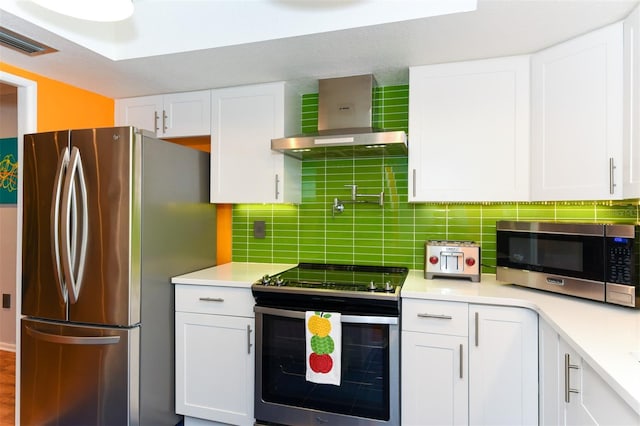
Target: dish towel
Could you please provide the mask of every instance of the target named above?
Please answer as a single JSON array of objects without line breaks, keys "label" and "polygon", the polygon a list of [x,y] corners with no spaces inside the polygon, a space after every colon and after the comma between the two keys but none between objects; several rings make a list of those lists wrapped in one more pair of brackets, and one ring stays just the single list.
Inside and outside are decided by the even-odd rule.
[{"label": "dish towel", "polygon": [[322,384],[330,384],[339,386],[341,379],[341,314],[330,312],[306,311],[305,315],[306,341],[306,380],[312,382]]}]

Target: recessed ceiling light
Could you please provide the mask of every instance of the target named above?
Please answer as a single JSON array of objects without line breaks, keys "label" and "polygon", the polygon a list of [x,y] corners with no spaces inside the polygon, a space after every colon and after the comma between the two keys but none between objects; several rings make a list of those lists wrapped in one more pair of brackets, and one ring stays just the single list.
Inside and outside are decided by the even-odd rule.
[{"label": "recessed ceiling light", "polygon": [[134,8],[132,0],[31,0],[40,6],[60,14],[79,19],[102,22],[111,22],[120,21],[129,18],[133,13]]}]

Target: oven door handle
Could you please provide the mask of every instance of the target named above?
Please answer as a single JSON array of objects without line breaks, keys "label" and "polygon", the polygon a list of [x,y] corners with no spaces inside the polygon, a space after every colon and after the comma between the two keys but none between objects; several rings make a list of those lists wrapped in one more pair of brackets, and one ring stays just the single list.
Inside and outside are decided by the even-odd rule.
[{"label": "oven door handle", "polygon": [[[375,316],[357,315],[341,315],[341,323],[375,324],[379,324],[398,325],[398,317]],[[304,319],[305,317],[305,311],[295,311],[272,308],[260,306],[254,306],[254,312],[259,313],[291,318]]]}]

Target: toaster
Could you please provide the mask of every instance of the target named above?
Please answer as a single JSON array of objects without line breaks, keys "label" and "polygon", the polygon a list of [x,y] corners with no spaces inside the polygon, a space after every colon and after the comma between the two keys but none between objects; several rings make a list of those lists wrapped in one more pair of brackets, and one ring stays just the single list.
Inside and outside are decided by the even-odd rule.
[{"label": "toaster", "polygon": [[432,279],[435,277],[441,277],[462,278],[469,279],[473,282],[479,282],[481,274],[481,250],[479,245],[472,241],[446,241],[430,240],[425,243],[425,262],[424,270],[426,279]]}]

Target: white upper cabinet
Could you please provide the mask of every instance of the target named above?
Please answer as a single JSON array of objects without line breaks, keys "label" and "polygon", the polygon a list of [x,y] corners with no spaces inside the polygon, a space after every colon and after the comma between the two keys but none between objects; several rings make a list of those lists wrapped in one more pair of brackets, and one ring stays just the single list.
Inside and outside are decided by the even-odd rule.
[{"label": "white upper cabinet", "polygon": [[301,195],[301,162],[271,149],[271,139],[299,133],[300,118],[300,97],[283,82],[212,90],[211,176],[211,203],[299,203]]},{"label": "white upper cabinet", "polygon": [[640,192],[640,5],[624,22],[624,111],[623,148],[623,192],[625,198],[640,198]]},{"label": "white upper cabinet", "polygon": [[533,200],[570,200],[615,199],[623,198],[623,138],[623,24],[618,23],[584,35],[541,51],[532,56],[532,137],[531,141],[532,179],[531,192]]},{"label": "white upper cabinet", "polygon": [[150,131],[157,135],[160,135],[161,117],[163,106],[163,95],[158,95],[154,96],[150,96],[131,98],[115,99],[115,126],[134,126],[138,128]]},{"label": "white upper cabinet", "polygon": [[529,200],[529,110],[530,100],[529,55],[415,67],[410,68],[409,123],[409,202],[444,201],[508,201]]},{"label": "white upper cabinet", "polygon": [[211,90],[199,91],[121,99],[115,100],[115,124],[121,126],[133,126],[154,132],[156,136],[164,138],[200,136],[209,135],[211,131]]}]

